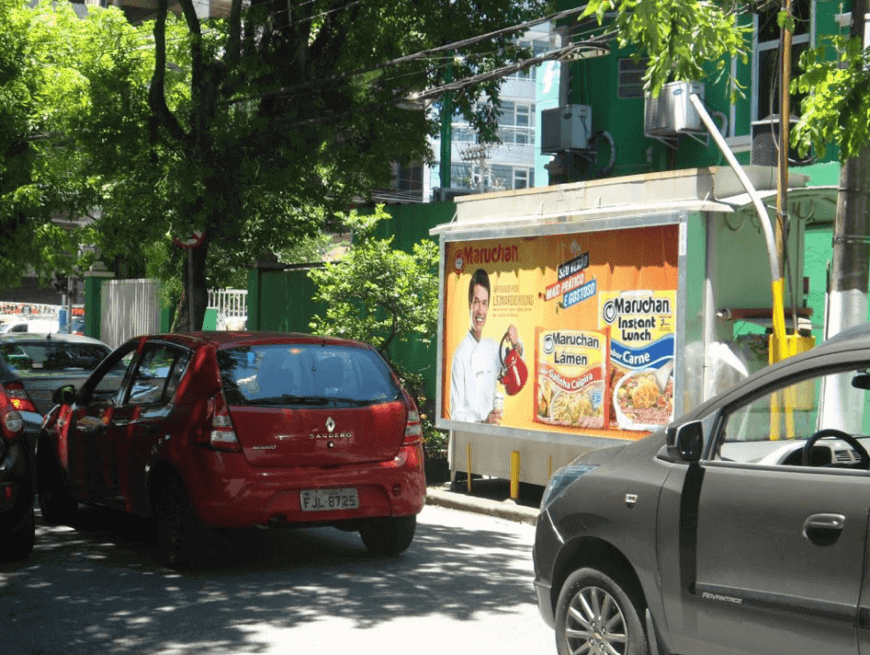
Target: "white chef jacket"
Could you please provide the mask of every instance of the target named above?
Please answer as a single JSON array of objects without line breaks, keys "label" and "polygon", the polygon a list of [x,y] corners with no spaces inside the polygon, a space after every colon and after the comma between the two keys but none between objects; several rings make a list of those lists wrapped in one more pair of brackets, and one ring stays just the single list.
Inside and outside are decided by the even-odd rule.
[{"label": "white chef jacket", "polygon": [[478,422],[485,421],[493,408],[498,373],[500,368],[499,346],[494,339],[483,338],[478,342],[469,330],[454,353],[452,364],[450,400],[450,418],[457,421]]}]

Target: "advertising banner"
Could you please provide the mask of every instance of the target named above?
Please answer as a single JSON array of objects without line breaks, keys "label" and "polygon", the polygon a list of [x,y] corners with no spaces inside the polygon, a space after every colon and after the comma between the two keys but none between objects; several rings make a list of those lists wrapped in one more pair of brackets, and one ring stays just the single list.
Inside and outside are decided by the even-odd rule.
[{"label": "advertising banner", "polygon": [[443,305],[441,419],[514,428],[635,439],[669,422],[673,415],[679,225],[666,225],[560,235],[447,242]]}]

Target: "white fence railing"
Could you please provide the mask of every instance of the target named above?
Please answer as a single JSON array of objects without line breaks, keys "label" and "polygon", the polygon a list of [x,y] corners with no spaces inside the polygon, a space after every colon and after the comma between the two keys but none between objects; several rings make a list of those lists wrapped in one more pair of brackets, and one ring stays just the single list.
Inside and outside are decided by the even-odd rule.
[{"label": "white fence railing", "polygon": [[208,291],[208,307],[217,310],[217,330],[239,330],[245,328],[247,320],[247,290],[226,289]]},{"label": "white fence railing", "polygon": [[[133,336],[158,333],[160,326],[159,284],[157,280],[149,279],[132,279],[128,280],[109,280],[104,283],[101,290],[101,300],[100,339],[113,348],[117,347]],[[210,290],[208,294],[208,307],[217,310],[217,330],[244,330],[247,322],[247,290]]]}]

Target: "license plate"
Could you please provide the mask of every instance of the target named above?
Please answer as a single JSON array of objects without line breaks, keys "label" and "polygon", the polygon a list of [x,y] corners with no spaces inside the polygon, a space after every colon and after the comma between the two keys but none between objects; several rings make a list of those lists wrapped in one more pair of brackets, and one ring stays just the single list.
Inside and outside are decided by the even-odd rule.
[{"label": "license plate", "polygon": [[359,508],[359,503],[357,489],[353,488],[341,488],[339,489],[330,489],[302,490],[300,494],[301,508],[304,511],[330,511],[348,509],[355,509]]}]

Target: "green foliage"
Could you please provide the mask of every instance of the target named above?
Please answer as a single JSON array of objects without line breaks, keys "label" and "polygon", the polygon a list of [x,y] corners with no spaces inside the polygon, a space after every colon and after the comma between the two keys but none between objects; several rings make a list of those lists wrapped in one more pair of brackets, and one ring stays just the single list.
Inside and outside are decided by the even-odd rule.
[{"label": "green foliage", "polygon": [[738,23],[735,12],[736,3],[724,2],[720,4],[707,0],[590,0],[580,20],[593,16],[602,24],[610,12],[618,12],[614,23],[619,47],[635,47],[638,56],[648,56],[650,61],[644,75],[645,90],[657,97],[665,83],[672,81],[706,80],[712,66],[716,77],[726,75],[730,85],[732,98],[740,93],[740,87],[730,73],[730,59],[736,56],[745,63],[748,59],[746,40],[752,26]]},{"label": "green foliage", "polygon": [[862,147],[868,143],[868,125],[870,121],[870,53],[864,49],[860,39],[834,36],[821,41],[819,45],[804,52],[800,62],[803,73],[792,81],[791,92],[807,94],[802,102],[800,119],[793,131],[792,142],[803,157],[813,146],[817,152],[823,152],[829,143],[839,144],[839,153],[841,161],[857,155]]},{"label": "green foliage", "polygon": [[[310,327],[317,333],[359,340],[373,345],[391,363],[390,346],[395,343],[407,342],[412,339],[424,343],[431,343],[437,331],[438,282],[437,276],[438,248],[433,241],[425,240],[415,244],[411,253],[392,248],[392,238],[378,239],[372,235],[378,221],[390,218],[381,206],[374,214],[367,216],[351,213],[346,222],[354,234],[353,243],[344,259],[310,271],[309,276],[318,287],[314,300],[326,304],[325,316],[315,315]],[[402,371],[405,376],[411,373]]]}]

